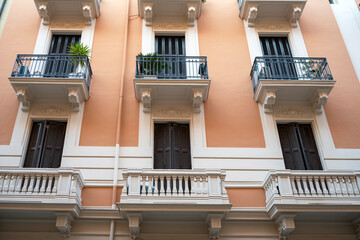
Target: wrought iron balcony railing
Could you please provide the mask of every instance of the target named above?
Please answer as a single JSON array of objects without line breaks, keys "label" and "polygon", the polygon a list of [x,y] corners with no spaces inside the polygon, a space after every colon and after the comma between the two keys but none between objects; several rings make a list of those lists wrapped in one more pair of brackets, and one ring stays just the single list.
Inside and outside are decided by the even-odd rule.
[{"label": "wrought iron balcony railing", "polygon": [[325,81],[329,81],[333,80],[329,65],[328,64],[326,58],[316,58],[294,57],[256,57],[253,64],[252,69],[250,74],[253,86],[254,92],[260,80],[308,80]]},{"label": "wrought iron balcony railing", "polygon": [[89,58],[86,56],[62,55],[40,55],[18,54],[14,66],[12,70],[11,77],[18,78],[63,78],[70,79],[79,78],[84,79],[87,87],[89,90],[92,74],[92,72]]},{"label": "wrought iron balcony railing", "polygon": [[169,79],[208,79],[207,57],[181,56],[136,56],[136,73],[135,78],[146,78]]}]

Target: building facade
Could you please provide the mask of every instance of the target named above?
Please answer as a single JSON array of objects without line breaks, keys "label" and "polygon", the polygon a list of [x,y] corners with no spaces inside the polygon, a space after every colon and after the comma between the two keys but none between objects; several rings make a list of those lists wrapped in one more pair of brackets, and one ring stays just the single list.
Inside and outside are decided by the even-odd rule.
[{"label": "building facade", "polygon": [[[192,239],[360,239],[360,110],[360,13],[358,0],[108,0],[2,0],[0,23],[0,239],[102,239],[165,239],[169,240]],[[84,50],[85,45],[91,50],[89,54],[69,51],[74,46]]]}]

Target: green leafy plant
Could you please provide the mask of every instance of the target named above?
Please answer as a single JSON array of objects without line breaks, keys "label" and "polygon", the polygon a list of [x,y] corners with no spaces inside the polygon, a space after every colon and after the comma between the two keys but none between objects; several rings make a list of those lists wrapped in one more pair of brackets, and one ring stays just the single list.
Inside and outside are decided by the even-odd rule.
[{"label": "green leafy plant", "polygon": [[321,77],[322,74],[324,70],[321,66],[322,65],[317,64],[315,61],[311,60],[308,62],[304,63],[301,69],[302,69],[307,77],[314,78]]},{"label": "green leafy plant", "polygon": [[146,76],[153,75],[157,75],[163,71],[165,69],[170,69],[170,66],[169,66],[167,61],[165,61],[165,57],[160,57],[155,53],[151,53],[145,54],[145,55],[140,52],[137,56],[139,57],[143,57],[139,62],[139,73]]},{"label": "green leafy plant", "polygon": [[[78,56],[86,56],[88,57],[91,51],[91,49],[87,46],[81,43],[77,43],[69,45],[68,49],[68,53],[71,55]],[[84,67],[87,61],[82,58],[78,58],[74,57],[73,60],[73,64],[77,66],[78,65]]]}]

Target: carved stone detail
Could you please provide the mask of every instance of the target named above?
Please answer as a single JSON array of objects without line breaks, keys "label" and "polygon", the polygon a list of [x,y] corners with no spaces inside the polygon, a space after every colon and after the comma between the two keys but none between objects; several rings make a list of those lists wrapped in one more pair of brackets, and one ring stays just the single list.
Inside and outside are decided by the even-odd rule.
[{"label": "carved stone detail", "polygon": [[146,24],[146,26],[152,26],[152,16],[153,12],[152,9],[152,5],[148,5],[144,7],[144,17]]},{"label": "carved stone detail", "polygon": [[188,5],[188,26],[194,26],[194,24],[196,17],[196,10],[195,6]]},{"label": "carved stone detail", "polygon": [[18,89],[16,93],[18,101],[22,103],[22,105],[21,109],[24,111],[28,111],[30,106],[30,99],[26,92],[26,89]]},{"label": "carved stone detail", "polygon": [[70,90],[68,94],[68,96],[69,100],[72,105],[72,111],[74,112],[78,112],[79,110],[80,102],[77,90]]},{"label": "carved stone detail", "polygon": [[265,22],[257,21],[256,25],[256,29],[262,31],[286,31],[291,29],[289,22]]},{"label": "carved stone detail", "polygon": [[148,90],[144,90],[142,93],[141,102],[142,100],[143,107],[143,111],[146,112],[150,112],[151,110],[151,92]]},{"label": "carved stone detail", "polygon": [[50,25],[55,28],[67,28],[76,29],[80,29],[84,28],[84,22],[77,21],[75,20],[69,21],[57,20],[53,20]]},{"label": "carved stone detail", "polygon": [[131,239],[136,239],[140,237],[140,232],[141,228],[140,225],[142,221],[142,215],[139,213],[130,213],[132,214],[128,214],[127,216],[129,223],[130,235]]},{"label": "carved stone detail", "polygon": [[209,214],[207,218],[207,221],[209,225],[208,231],[209,229],[209,238],[213,240],[215,240],[219,239],[219,233],[221,229],[221,224],[222,214]]},{"label": "carved stone detail", "polygon": [[193,112],[198,113],[201,111],[200,106],[201,108],[201,104],[203,100],[202,92],[200,91],[196,91],[194,92],[193,101]]},{"label": "carved stone detail", "polygon": [[73,217],[69,214],[57,214],[56,225],[56,226],[61,233],[62,233],[63,237],[70,237],[71,223],[73,221]]},{"label": "carved stone detail", "polygon": [[46,115],[50,115],[55,116],[53,115],[60,116],[64,116],[68,115],[68,110],[64,108],[56,106],[43,106],[35,109],[35,114]]},{"label": "carved stone detail", "polygon": [[302,117],[311,117],[313,116],[313,112],[311,106],[305,105],[298,105],[300,104],[292,105],[288,105],[276,104],[274,107],[273,111],[275,116],[278,117],[286,117],[284,118],[295,117],[297,118]]},{"label": "carved stone detail", "polygon": [[43,20],[43,24],[45,25],[49,25],[50,21],[50,17],[49,17],[47,9],[47,5],[45,4],[43,4],[39,6],[39,14],[42,18]]},{"label": "carved stone detail", "polygon": [[301,15],[302,11],[300,7],[294,7],[293,10],[292,15],[290,19],[290,23],[292,27],[297,27],[297,22],[299,19]]},{"label": "carved stone detail", "polygon": [[84,5],[82,9],[84,18],[85,18],[85,25],[87,26],[91,26],[92,22],[91,7],[88,5]]},{"label": "carved stone detail", "polygon": [[319,91],[318,96],[316,100],[314,105],[314,109],[316,114],[321,114],[322,112],[322,106],[327,103],[328,97],[328,93],[325,91]]},{"label": "carved stone detail", "polygon": [[255,25],[255,20],[257,16],[258,10],[256,6],[252,6],[254,7],[250,7],[248,17],[248,27],[254,27]]},{"label": "carved stone detail", "polygon": [[279,239],[282,240],[287,240],[289,236],[289,234],[295,230],[295,228],[294,217],[283,217],[278,221],[278,225]]},{"label": "carved stone detail", "polygon": [[275,104],[276,100],[276,95],[275,91],[271,91],[267,92],[265,97],[264,104],[264,112],[267,113],[272,113],[273,105]]},{"label": "carved stone detail", "polygon": [[186,22],[172,21],[169,20],[165,22],[165,21],[154,20],[152,24],[154,30],[160,31],[163,30],[169,31],[170,30],[186,30],[187,28],[187,24]]}]

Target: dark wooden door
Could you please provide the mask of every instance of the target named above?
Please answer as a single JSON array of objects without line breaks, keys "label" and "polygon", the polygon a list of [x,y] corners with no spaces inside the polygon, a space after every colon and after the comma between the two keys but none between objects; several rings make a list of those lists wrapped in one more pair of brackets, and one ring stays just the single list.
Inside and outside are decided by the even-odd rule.
[{"label": "dark wooden door", "polygon": [[282,150],[286,168],[294,170],[322,170],[320,159],[315,141],[310,124],[305,124],[292,123],[288,124],[278,124],[278,129],[280,140]]},{"label": "dark wooden door", "polygon": [[154,135],[154,169],[191,169],[190,141],[189,124],[167,123],[162,124],[155,124]]},{"label": "dark wooden door", "polygon": [[41,122],[34,122],[33,125],[30,137],[26,156],[25,160],[24,167],[39,168],[56,168],[60,167],[63,148],[65,136],[66,124],[65,122],[47,121],[43,121]]},{"label": "dark wooden door", "polygon": [[[66,55],[68,55],[69,47],[71,45],[80,42],[81,36],[79,35],[53,35],[50,46],[49,51],[49,55],[45,71],[45,76],[50,77],[68,77],[68,74],[74,71],[75,66],[72,62]],[[59,55],[64,55],[60,58]]]},{"label": "dark wooden door", "polygon": [[270,57],[266,61],[266,68],[263,73],[272,76],[268,78],[283,79],[296,79],[297,77],[295,66],[290,47],[287,37],[260,37],[261,46],[264,57]]},{"label": "dark wooden door", "polygon": [[155,36],[155,51],[161,59],[163,59],[166,63],[161,75],[172,78],[185,78],[186,74],[186,62],[185,55],[186,57],[185,46],[185,36]]}]

